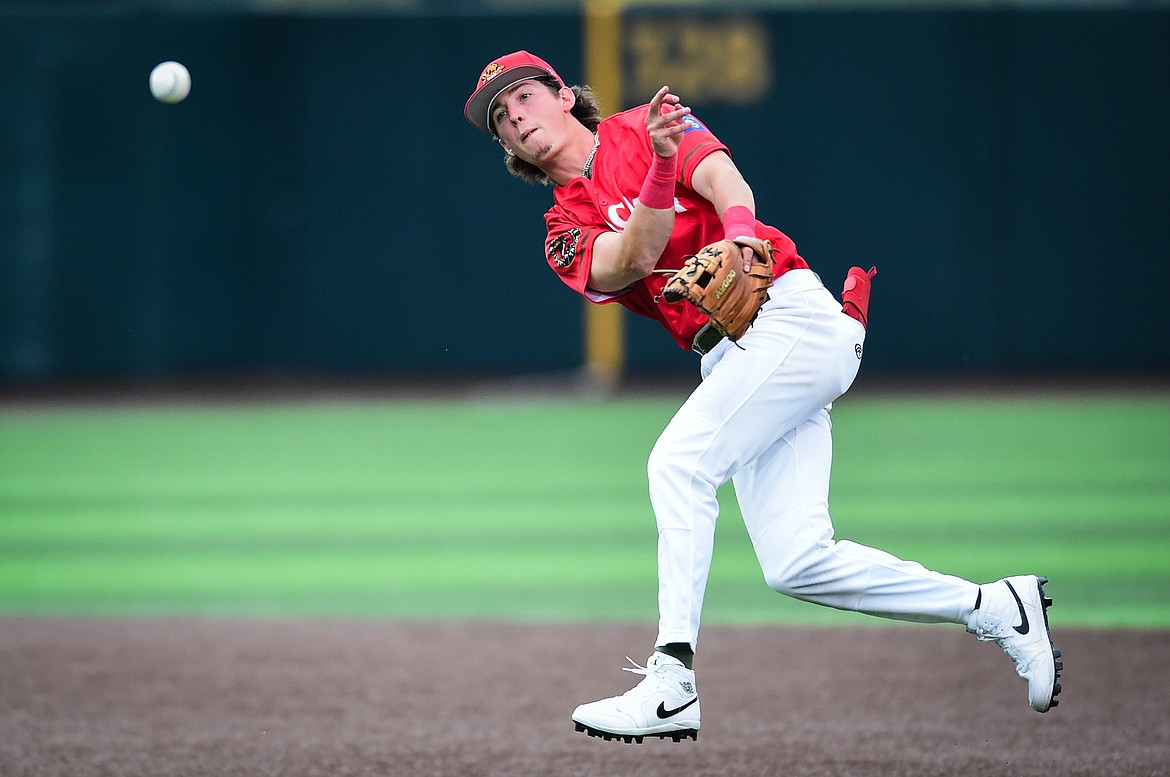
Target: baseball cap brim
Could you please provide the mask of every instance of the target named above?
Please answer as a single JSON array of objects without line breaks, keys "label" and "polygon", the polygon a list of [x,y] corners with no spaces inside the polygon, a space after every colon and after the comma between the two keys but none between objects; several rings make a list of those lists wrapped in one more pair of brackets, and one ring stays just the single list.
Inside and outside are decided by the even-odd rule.
[{"label": "baseball cap brim", "polygon": [[553,68],[542,60],[526,52],[521,51],[500,58],[491,63],[484,70],[477,87],[465,104],[464,114],[467,121],[480,130],[492,132],[489,112],[496,98],[503,92],[523,80],[551,76],[563,85],[563,81]]}]

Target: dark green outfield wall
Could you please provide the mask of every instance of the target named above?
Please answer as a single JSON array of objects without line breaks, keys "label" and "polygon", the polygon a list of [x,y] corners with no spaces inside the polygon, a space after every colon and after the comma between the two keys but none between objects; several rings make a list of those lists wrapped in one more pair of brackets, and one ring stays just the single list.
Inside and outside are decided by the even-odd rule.
[{"label": "dark green outfield wall", "polygon": [[[30,4],[0,10],[0,380],[9,383],[94,377],[157,377],[256,372],[376,377],[513,373],[569,368],[581,362],[582,307],[543,264],[541,215],[551,194],[508,178],[491,140],[464,124],[461,106],[482,66],[496,54],[527,47],[552,60],[567,79],[582,81],[581,19],[575,15],[276,15],[144,11],[113,5]],[[866,370],[876,373],[1027,370],[1148,371],[1170,368],[1165,274],[1170,196],[1170,10],[809,12],[676,16],[632,14],[625,20],[626,104],[643,101],[666,80],[730,146],[755,189],[760,216],[786,230],[834,290],[850,264],[879,265]],[[649,323],[629,322],[630,372],[685,374],[695,363]],[[171,57],[187,63],[195,78],[191,97],[179,106],[158,105],[145,87],[150,67]],[[429,264],[410,257],[416,246],[431,246]],[[721,61],[712,51],[747,51]]]}]

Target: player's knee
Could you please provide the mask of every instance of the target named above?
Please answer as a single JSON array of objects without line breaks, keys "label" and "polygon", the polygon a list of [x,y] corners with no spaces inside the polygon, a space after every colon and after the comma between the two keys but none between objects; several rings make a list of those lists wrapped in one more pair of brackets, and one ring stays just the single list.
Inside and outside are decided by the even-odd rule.
[{"label": "player's knee", "polygon": [[677,479],[681,472],[681,467],[678,457],[672,453],[669,444],[665,444],[663,438],[659,438],[650,453],[647,462],[647,471],[648,479],[652,489],[658,486],[666,484]]},{"label": "player's knee", "polygon": [[766,574],[765,579],[770,589],[779,594],[795,599],[805,601],[816,601],[818,593],[822,588],[803,575],[789,570],[783,573],[771,574]]},{"label": "player's knee", "polygon": [[671,478],[682,476],[689,479],[696,474],[705,479],[711,475],[703,475],[719,465],[710,455],[715,430],[712,426],[694,418],[683,419],[677,415],[658,437],[649,455],[648,469],[652,477],[656,475]]},{"label": "player's knee", "polygon": [[652,448],[648,458],[647,467],[651,483],[662,480],[674,480],[685,471],[687,464],[681,443],[674,431],[674,426],[668,426],[661,434]]},{"label": "player's knee", "polygon": [[761,568],[766,584],[775,592],[798,599],[804,599],[821,576],[818,572],[822,555],[826,549],[820,543],[801,544],[795,537],[790,542],[785,544],[781,549],[775,550],[760,558]]},{"label": "player's knee", "polygon": [[770,565],[763,570],[765,581],[769,588],[777,593],[787,596],[797,597],[799,589],[798,576],[791,566]]}]

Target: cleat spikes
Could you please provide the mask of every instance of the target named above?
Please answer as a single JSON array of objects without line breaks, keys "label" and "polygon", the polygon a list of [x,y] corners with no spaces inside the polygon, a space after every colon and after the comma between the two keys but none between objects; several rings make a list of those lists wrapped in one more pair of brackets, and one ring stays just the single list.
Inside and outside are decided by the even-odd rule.
[{"label": "cleat spikes", "polygon": [[645,736],[657,737],[661,739],[670,739],[676,743],[682,742],[688,739],[697,741],[698,731],[694,729],[690,729],[641,735],[637,734],[617,734],[593,728],[574,720],[574,730],[586,734],[591,737],[600,738],[606,741],[618,741],[628,744],[643,744]]},{"label": "cleat spikes", "polygon": [[677,743],[690,739],[697,742],[698,731],[694,729],[685,729],[676,731],[653,734],[653,736],[657,736],[662,739],[668,738]]}]

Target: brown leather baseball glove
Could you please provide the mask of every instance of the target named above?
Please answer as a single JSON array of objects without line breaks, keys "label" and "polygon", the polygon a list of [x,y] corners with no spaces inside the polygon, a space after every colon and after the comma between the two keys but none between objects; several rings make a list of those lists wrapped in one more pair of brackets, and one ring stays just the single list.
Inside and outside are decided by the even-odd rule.
[{"label": "brown leather baseball glove", "polygon": [[[670,303],[688,300],[709,317],[713,326],[720,332],[733,341],[742,337],[755,318],[766,299],[768,290],[773,280],[773,264],[771,241],[742,237],[734,240],[726,239],[705,246],[698,253],[687,257],[684,266],[672,275],[662,292],[663,299]],[[749,271],[744,273],[741,247],[749,247],[754,255]]]}]

